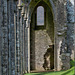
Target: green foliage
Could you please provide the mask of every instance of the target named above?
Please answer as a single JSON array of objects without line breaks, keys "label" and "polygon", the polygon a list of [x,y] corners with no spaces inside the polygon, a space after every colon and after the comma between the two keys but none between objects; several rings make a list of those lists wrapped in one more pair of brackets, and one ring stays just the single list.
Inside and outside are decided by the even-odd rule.
[{"label": "green foliage", "polygon": [[22,3],[22,6],[26,4]]},{"label": "green foliage", "polygon": [[71,67],[73,67],[75,63],[74,60],[72,60],[70,61]]}]

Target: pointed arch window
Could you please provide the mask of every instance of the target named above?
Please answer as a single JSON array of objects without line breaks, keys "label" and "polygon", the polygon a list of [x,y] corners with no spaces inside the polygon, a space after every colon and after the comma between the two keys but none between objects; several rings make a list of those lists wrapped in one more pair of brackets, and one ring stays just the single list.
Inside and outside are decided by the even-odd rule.
[{"label": "pointed arch window", "polygon": [[44,7],[43,6],[39,6],[38,8],[37,6],[37,26],[43,26],[44,24]]}]

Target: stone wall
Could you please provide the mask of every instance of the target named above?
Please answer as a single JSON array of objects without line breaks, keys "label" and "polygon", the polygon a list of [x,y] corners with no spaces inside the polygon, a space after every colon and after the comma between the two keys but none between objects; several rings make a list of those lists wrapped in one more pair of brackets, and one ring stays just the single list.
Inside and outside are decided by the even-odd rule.
[{"label": "stone wall", "polygon": [[[61,70],[61,65],[60,52],[61,44],[63,43],[63,39],[65,39],[67,43],[67,53],[68,51],[71,55],[71,58],[74,59],[74,25],[74,15],[75,11],[74,6],[74,0],[32,0],[30,4],[30,0],[27,1],[29,2],[24,1],[24,3],[21,3],[21,0],[0,0],[0,34],[0,68],[0,75],[23,75],[21,74],[25,73],[25,69],[28,73],[30,71],[30,61],[32,59],[35,59],[31,61],[35,63],[31,63],[34,66],[31,66],[33,69],[37,68],[40,63],[41,67],[44,61],[43,56],[45,53],[48,47],[48,45],[53,44],[55,45],[54,53],[55,59],[54,57],[55,65],[55,70]],[[42,4],[39,2],[43,2],[42,5],[44,5],[46,8],[47,13],[46,14],[46,27],[45,29],[37,30],[35,28],[35,24],[34,22],[35,18],[31,21],[31,25],[32,25],[30,29],[30,24],[31,15],[34,11],[34,9],[37,5],[38,3]],[[30,60],[30,43],[31,44],[31,58]],[[31,39],[30,39],[30,31],[31,28],[31,32]],[[67,61],[70,60],[69,58]],[[23,6],[24,8],[24,9],[22,8]],[[32,16],[35,17],[34,15]],[[40,60],[39,58],[40,55]],[[65,38],[66,36],[66,40]],[[31,43],[30,42],[30,41],[31,40]]]},{"label": "stone wall", "polygon": [[1,34],[2,38],[1,36],[2,40],[2,43],[1,41],[2,47],[0,48],[1,50],[0,49],[1,52],[1,70],[3,75],[6,75],[4,74],[8,75],[9,73],[8,69],[9,67],[8,62],[9,64],[8,59],[9,61],[8,56],[9,52],[8,43],[8,30],[7,17],[7,0],[3,0],[1,1],[2,5],[2,18],[1,16],[2,20],[2,23],[0,25],[1,25],[2,33],[1,32],[2,36]]},{"label": "stone wall", "polygon": [[68,21],[67,26],[67,40],[68,50],[71,54],[71,58],[74,59],[74,52],[73,54],[74,50],[74,0],[70,0],[70,1],[67,0],[67,23]]},{"label": "stone wall", "polygon": [[61,63],[62,67],[61,65],[62,70],[66,70],[70,69],[70,53],[62,53],[61,57],[62,61],[61,59]]},{"label": "stone wall", "polygon": [[36,69],[40,70],[38,69],[42,70],[43,66],[42,68],[44,61],[44,54],[45,54],[47,50],[49,45],[52,45],[52,42],[49,36],[48,37],[48,32],[47,34],[46,30],[38,30],[40,31],[35,31],[35,61]]}]

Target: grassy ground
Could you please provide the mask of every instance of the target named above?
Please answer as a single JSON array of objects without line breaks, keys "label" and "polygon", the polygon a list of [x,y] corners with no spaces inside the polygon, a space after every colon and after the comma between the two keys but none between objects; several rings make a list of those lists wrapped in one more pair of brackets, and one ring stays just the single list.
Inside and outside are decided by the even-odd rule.
[{"label": "grassy ground", "polygon": [[49,72],[37,73],[30,73],[24,75],[75,75],[74,72],[74,61],[71,61],[71,68],[69,70],[56,72]]}]

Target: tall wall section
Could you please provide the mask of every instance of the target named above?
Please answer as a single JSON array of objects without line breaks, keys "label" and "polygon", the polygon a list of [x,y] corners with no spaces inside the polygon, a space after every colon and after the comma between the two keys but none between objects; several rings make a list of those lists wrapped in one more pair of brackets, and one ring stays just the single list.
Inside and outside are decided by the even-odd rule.
[{"label": "tall wall section", "polygon": [[[31,1],[35,1],[32,4],[30,4],[30,2],[31,0],[28,0],[27,2],[23,0],[22,1],[24,2],[22,3],[21,4],[21,0],[0,0],[0,75],[21,75],[26,72],[30,72],[30,23],[31,14],[33,11],[34,7],[36,6],[35,4],[37,1],[37,4],[40,0],[39,1],[35,0],[36,1],[33,0]],[[64,39],[67,41],[67,51],[70,53],[72,53],[74,45],[74,21],[75,23],[74,18],[74,0],[52,0],[54,1],[50,0],[44,0],[49,6],[51,9],[53,13],[54,22],[54,26],[55,32],[54,31],[55,39],[54,43],[55,45],[55,51],[54,53],[55,57],[54,61],[55,59],[55,70],[61,70],[61,66],[60,51],[61,45]],[[30,5],[34,5],[34,6],[29,6],[29,3]],[[67,38],[65,39],[66,36]],[[29,8],[31,7],[31,9]],[[67,36],[66,35],[67,33]]]}]

